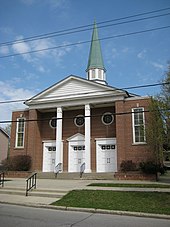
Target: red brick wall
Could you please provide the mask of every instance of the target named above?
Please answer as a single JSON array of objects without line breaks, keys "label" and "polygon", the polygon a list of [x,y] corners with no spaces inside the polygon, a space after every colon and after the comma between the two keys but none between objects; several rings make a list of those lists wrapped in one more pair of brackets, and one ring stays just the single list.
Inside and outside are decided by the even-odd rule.
[{"label": "red brick wall", "polygon": [[[123,160],[131,160],[138,163],[146,160],[152,156],[152,154],[149,150],[147,144],[133,144],[133,140],[132,121],[132,113],[131,115],[132,108],[140,107],[144,107],[144,110],[148,110],[149,99],[144,99],[132,100],[128,99],[130,100],[121,101],[117,101],[115,105],[116,105],[116,113],[130,113],[128,114],[116,115],[116,123],[117,121],[116,130],[117,145],[118,157],[118,168],[120,171],[120,165]],[[148,117],[148,113],[145,113],[145,121],[147,121]]]},{"label": "red brick wall", "polygon": [[23,155],[27,154],[27,141],[28,133],[27,135],[28,129],[28,125],[26,121],[25,125],[25,133],[24,144],[24,148],[15,148],[16,132],[17,121],[16,123],[15,120],[16,122],[18,117],[19,118],[21,116],[27,119],[28,119],[29,113],[29,111],[19,111],[17,112],[13,112],[12,117],[12,119],[13,123],[12,121],[11,131],[10,148],[10,156],[20,155],[24,154]]},{"label": "red brick wall", "polygon": [[[101,118],[105,112],[118,113],[131,112],[133,107],[134,108],[138,106],[147,109],[148,103],[148,99],[130,100],[131,99],[123,101],[116,101],[112,106],[103,108],[91,108],[91,161],[92,171],[96,171],[96,138],[105,138],[116,137],[117,142],[118,166],[119,170],[120,165],[123,160],[131,160],[135,162],[139,162],[149,157],[148,146],[146,145],[133,145],[132,136],[132,114],[120,115],[116,115],[114,121],[111,125],[107,126],[102,123]],[[31,170],[42,170],[43,153],[42,140],[55,140],[56,136],[55,133],[55,129],[52,129],[49,125],[49,121],[52,117],[56,116],[56,112],[50,113],[41,113],[36,110],[30,110],[28,111],[22,111],[14,112],[12,118],[13,121],[17,119],[21,113],[26,119],[33,120],[39,119],[36,121],[30,121],[26,123],[25,134],[25,144],[24,149],[16,149],[15,146],[16,122],[13,122],[11,132],[11,144],[10,155],[27,154],[31,155],[33,163]],[[84,127],[79,127],[75,126],[74,122],[74,118],[78,115],[84,115],[84,109],[75,110],[63,111],[63,157],[64,161],[63,165],[64,171],[68,171],[68,143],[67,139],[77,133],[80,133],[84,135]],[[145,117],[147,120],[147,113]]]}]

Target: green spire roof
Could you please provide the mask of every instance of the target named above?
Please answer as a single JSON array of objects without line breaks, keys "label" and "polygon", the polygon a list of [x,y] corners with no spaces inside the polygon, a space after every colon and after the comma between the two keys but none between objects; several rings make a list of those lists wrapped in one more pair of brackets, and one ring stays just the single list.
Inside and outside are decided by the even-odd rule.
[{"label": "green spire roof", "polygon": [[88,62],[87,68],[86,72],[87,71],[91,68],[97,68],[104,69],[105,71],[103,60],[101,49],[100,40],[99,42],[97,27],[96,22],[94,22],[94,26],[93,31],[91,43],[90,52]]}]

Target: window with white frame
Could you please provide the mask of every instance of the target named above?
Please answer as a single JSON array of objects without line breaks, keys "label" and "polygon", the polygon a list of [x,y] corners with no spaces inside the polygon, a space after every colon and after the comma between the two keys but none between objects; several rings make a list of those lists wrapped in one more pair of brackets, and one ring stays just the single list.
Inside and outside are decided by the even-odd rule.
[{"label": "window with white frame", "polygon": [[144,108],[142,107],[138,107],[140,108],[133,108],[132,110],[132,114],[133,130],[133,143],[144,143],[146,142],[145,133],[145,125],[144,112]]},{"label": "window with white frame", "polygon": [[24,146],[24,140],[25,124],[25,119],[23,118],[18,118],[17,121],[16,136],[16,147],[19,148],[23,148]]}]

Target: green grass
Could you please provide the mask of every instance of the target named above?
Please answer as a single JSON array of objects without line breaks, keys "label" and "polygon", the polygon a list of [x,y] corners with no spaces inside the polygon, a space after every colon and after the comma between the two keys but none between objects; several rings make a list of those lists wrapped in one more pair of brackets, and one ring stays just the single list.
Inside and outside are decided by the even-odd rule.
[{"label": "green grass", "polygon": [[98,190],[73,190],[66,195],[60,200],[51,204],[53,205],[60,206],[73,207],[90,208],[101,209],[112,210],[123,211],[140,212],[149,213],[162,214],[166,214],[170,215],[170,193],[156,192],[122,192]]},{"label": "green grass", "polygon": [[164,184],[137,184],[121,183],[93,183],[87,186],[107,187],[131,187],[129,188],[133,187],[134,189],[134,187],[139,188],[170,188],[170,185]]}]

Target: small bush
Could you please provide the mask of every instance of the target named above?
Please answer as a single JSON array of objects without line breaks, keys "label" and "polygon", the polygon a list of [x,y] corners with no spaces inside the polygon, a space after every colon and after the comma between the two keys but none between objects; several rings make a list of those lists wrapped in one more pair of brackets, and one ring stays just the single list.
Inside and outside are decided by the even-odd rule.
[{"label": "small bush", "polygon": [[136,164],[131,161],[133,160],[123,160],[120,166],[122,172],[123,170],[123,172],[130,171],[136,171],[137,169]]},{"label": "small bush", "polygon": [[5,170],[8,171],[26,171],[30,170],[31,166],[31,157],[28,155],[16,155],[18,156],[14,156],[4,160],[2,163]]},{"label": "small bush", "polygon": [[147,161],[149,162],[141,162],[140,164],[140,168],[143,173],[150,174],[155,174],[159,172],[162,174],[164,174],[166,170],[161,164],[157,164],[151,161]]}]

